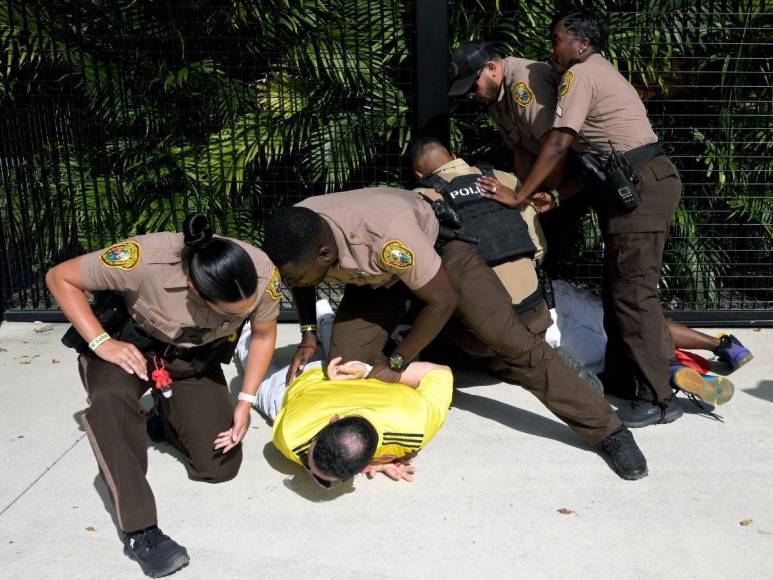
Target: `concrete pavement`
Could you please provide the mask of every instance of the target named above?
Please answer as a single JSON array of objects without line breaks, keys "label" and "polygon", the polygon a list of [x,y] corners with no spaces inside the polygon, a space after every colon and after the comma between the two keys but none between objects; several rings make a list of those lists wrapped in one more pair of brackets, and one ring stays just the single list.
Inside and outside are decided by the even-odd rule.
[{"label": "concrete pavement", "polygon": [[[731,376],[737,390],[734,399],[720,409],[724,424],[695,414],[684,399],[685,416],[674,423],[635,431],[635,437],[649,460],[650,476],[634,483],[620,480],[602,460],[524,390],[475,373],[460,373],[452,410],[445,427],[415,462],[418,478],[413,484],[359,478],[347,489],[328,495],[279,455],[270,444],[270,429],[256,413],[247,437],[242,471],[234,481],[213,486],[188,480],[182,464],[167,445],[149,448],[149,478],[159,506],[160,527],[188,549],[192,562],[176,578],[450,578],[773,578],[773,375],[772,329],[733,331],[755,353],[755,360]],[[39,333],[41,324],[3,323],[0,327],[0,573],[3,579],[142,578],[139,566],[124,556],[112,519],[109,495],[97,474],[97,466],[77,418],[87,406],[72,353],[58,342],[67,325]],[[279,347],[294,343],[297,325],[280,325]]]}]

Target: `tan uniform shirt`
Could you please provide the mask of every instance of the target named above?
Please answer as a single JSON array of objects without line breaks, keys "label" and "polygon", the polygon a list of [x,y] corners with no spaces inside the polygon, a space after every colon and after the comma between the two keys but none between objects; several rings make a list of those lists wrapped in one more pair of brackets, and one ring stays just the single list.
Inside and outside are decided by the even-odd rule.
[{"label": "tan uniform shirt", "polygon": [[87,290],[115,290],[124,296],[129,314],[140,328],[155,339],[188,347],[208,343],[236,332],[244,319],[249,317],[252,322],[270,321],[277,318],[281,299],[279,273],[268,258],[261,250],[238,240],[232,240],[246,250],[254,263],[258,276],[258,300],[253,309],[241,316],[223,316],[210,309],[203,300],[188,290],[188,277],[181,261],[181,252],[184,247],[183,234],[162,232],[134,237],[105,249],[82,256],[80,265],[81,275]]},{"label": "tan uniform shirt", "polygon": [[379,287],[392,285],[399,279],[413,290],[423,287],[437,274],[442,261],[434,248],[438,233],[439,225],[431,206],[415,193],[393,188],[367,188],[311,197],[297,204],[318,213],[331,227],[338,249],[338,263],[328,271],[327,281]]},{"label": "tan uniform shirt", "polygon": [[[509,293],[513,304],[518,304],[536,291],[538,283],[533,260],[527,257],[522,257],[496,266],[493,269]],[[544,235],[539,224],[537,212],[532,205],[528,204],[521,210],[521,214],[528,227],[529,234],[537,249],[534,259],[541,260],[544,255],[545,242]],[[470,166],[462,159],[455,159],[441,166],[432,173],[450,182],[454,178],[472,173],[482,174],[479,168]],[[514,190],[518,187],[518,181],[515,175],[505,172],[494,170],[495,177],[500,183]],[[413,191],[419,192],[434,200],[442,200],[442,195],[432,188],[417,188]]]},{"label": "tan uniform shirt", "polygon": [[[622,153],[641,146],[657,142],[657,137],[652,129],[644,106],[634,87],[605,59],[600,54],[593,54],[583,62],[574,65],[565,73],[558,90],[558,98],[553,126],[557,128],[569,128],[577,132],[581,131],[589,140],[604,150],[609,150],[609,140]],[[572,147],[581,151],[587,148],[576,138]]]},{"label": "tan uniform shirt", "polygon": [[548,64],[520,58],[508,57],[503,60],[503,81],[497,102],[489,107],[489,112],[498,126],[507,146],[512,150],[519,143],[536,156],[540,152],[539,139],[552,128],[553,116],[555,107],[558,79]]}]

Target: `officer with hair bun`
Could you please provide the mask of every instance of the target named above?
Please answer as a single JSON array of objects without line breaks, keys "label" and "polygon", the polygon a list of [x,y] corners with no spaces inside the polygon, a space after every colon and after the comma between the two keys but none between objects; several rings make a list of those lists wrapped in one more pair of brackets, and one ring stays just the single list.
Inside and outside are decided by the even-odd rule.
[{"label": "officer with hair bun", "polygon": [[[554,72],[563,75],[558,91],[552,128],[543,138],[539,154],[518,192],[499,186],[485,195],[510,207],[518,206],[531,199],[545,212],[557,206],[553,195],[540,190],[544,181],[563,163],[571,147],[581,153],[590,153],[584,158],[605,169],[595,175],[605,177],[589,184],[604,240],[603,285],[604,325],[608,338],[606,360],[605,385],[608,391],[631,394],[634,400],[617,411],[624,424],[632,428],[677,420],[683,412],[670,387],[670,361],[675,347],[663,315],[657,289],[660,277],[665,240],[681,195],[682,185],[677,169],[667,157],[651,127],[645,108],[636,90],[600,53],[606,45],[608,34],[604,18],[597,13],[583,9],[561,13],[554,18],[550,30],[552,42],[551,59]],[[623,156],[635,175],[635,187],[640,197],[638,205],[631,187],[612,186],[612,171],[603,163],[613,149]],[[562,200],[571,193],[561,191]]]},{"label": "officer with hair bun", "polygon": [[[236,477],[242,460],[241,441],[247,430],[251,405],[274,351],[280,298],[278,272],[263,251],[243,242],[213,235],[203,214],[192,214],[185,219],[182,233],[158,233],[136,236],[105,249],[60,263],[47,273],[46,281],[53,296],[82,339],[79,360],[80,375],[88,394],[89,408],[81,418],[104,480],[112,496],[127,555],[138,562],[145,574],[154,578],[172,573],[189,563],[188,551],[158,529],[155,500],[147,480],[147,419],[139,404],[140,397],[154,384],[155,410],[163,437],[186,456],[190,478],[215,484]],[[228,361],[243,321],[250,319],[252,334],[243,385],[236,408],[232,403],[220,363]],[[125,319],[119,324],[93,312],[85,292],[110,291],[125,301]],[[107,334],[103,321],[112,331]]]}]

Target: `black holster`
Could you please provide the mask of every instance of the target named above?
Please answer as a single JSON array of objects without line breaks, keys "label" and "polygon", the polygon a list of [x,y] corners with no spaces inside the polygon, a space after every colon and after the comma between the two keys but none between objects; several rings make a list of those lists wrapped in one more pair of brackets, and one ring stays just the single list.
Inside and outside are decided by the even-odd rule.
[{"label": "black holster", "polygon": [[[122,333],[130,318],[127,311],[124,298],[115,291],[101,291],[95,293],[95,299],[92,309],[93,313],[107,333],[114,337]],[[67,347],[75,349],[79,354],[88,350],[88,344],[74,326],[70,326],[60,341]]]},{"label": "black holster", "polygon": [[538,279],[538,284],[548,308],[551,309],[555,308],[555,296],[551,277],[548,274],[543,267],[541,263],[535,263],[535,269]]},{"label": "black holster", "polygon": [[625,156],[613,149],[605,158],[595,156],[590,153],[584,153],[580,155],[579,160],[583,170],[584,180],[590,187],[600,190],[612,205],[625,211],[631,211],[638,207],[640,200],[640,195],[636,185],[638,180],[629,161]]}]

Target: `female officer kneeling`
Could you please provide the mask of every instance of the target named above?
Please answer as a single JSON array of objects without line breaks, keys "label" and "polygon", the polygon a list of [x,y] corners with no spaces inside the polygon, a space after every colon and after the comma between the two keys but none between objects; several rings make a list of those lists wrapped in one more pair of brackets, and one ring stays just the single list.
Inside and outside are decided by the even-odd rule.
[{"label": "female officer kneeling", "polygon": [[[91,403],[82,420],[103,477],[111,492],[127,555],[138,561],[145,574],[154,577],[170,574],[189,563],[187,550],[159,531],[154,496],[146,479],[147,453],[146,417],[137,401],[154,383],[166,391],[153,390],[165,438],[187,457],[190,478],[214,483],[230,480],[237,475],[242,460],[241,441],[247,430],[251,405],[274,350],[280,297],[278,273],[263,251],[240,241],[213,235],[203,215],[193,214],[184,221],[184,233],[156,233],[134,237],[103,250],[69,260],[49,270],[45,280],[62,310],[89,346],[79,357],[80,374]],[[232,404],[218,355],[235,339],[244,320],[250,318],[252,333],[243,386],[236,409]],[[129,319],[113,338],[108,335],[88,304],[85,291],[112,290],[124,298]]]}]

